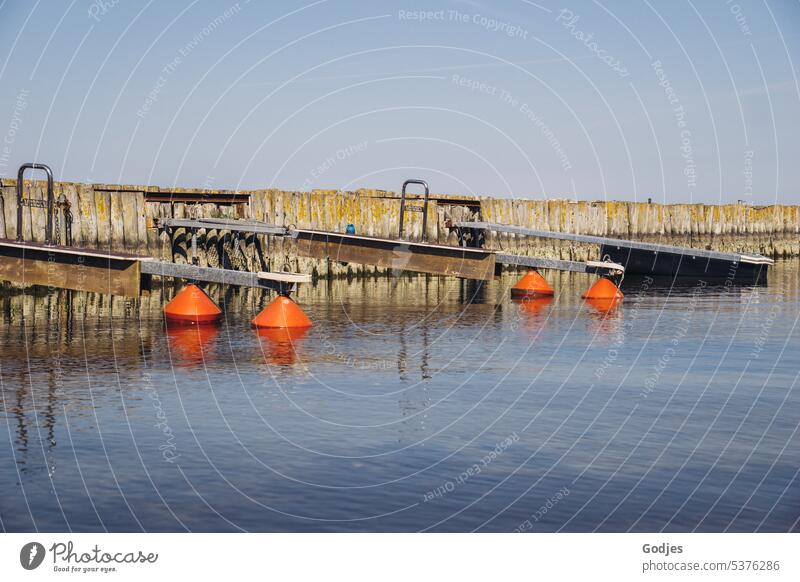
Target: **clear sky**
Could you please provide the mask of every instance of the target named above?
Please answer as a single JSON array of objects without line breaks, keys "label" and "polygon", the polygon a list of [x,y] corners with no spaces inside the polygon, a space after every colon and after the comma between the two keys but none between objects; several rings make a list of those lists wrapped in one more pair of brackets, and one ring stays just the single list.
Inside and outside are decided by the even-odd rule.
[{"label": "clear sky", "polygon": [[434,192],[519,197],[713,202],[800,203],[800,2],[794,0],[547,2],[473,0],[262,2],[87,0],[41,1],[0,0],[0,177],[12,177],[22,161],[49,163],[59,180],[217,188],[350,189],[361,187],[396,189],[407,176],[427,179]]}]

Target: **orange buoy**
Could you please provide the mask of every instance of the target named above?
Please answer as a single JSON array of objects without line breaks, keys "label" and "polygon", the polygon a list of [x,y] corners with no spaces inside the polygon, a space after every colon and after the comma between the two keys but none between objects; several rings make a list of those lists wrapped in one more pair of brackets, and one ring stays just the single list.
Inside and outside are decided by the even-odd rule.
[{"label": "orange buoy", "polygon": [[605,277],[600,277],[582,296],[583,299],[600,299],[604,300],[613,299],[621,299],[625,296],[623,294],[614,283]]},{"label": "orange buoy", "polygon": [[192,323],[212,323],[218,321],[222,315],[222,311],[206,293],[194,284],[189,284],[180,291],[164,308],[164,312],[167,319],[177,322]]},{"label": "orange buoy", "polygon": [[283,295],[279,295],[256,316],[251,322],[253,327],[260,328],[306,328],[312,326],[312,322],[295,302]]},{"label": "orange buoy", "polygon": [[551,296],[555,293],[553,289],[544,278],[536,271],[529,271],[525,276],[512,287],[511,292],[512,299],[518,299],[526,297],[539,296]]}]

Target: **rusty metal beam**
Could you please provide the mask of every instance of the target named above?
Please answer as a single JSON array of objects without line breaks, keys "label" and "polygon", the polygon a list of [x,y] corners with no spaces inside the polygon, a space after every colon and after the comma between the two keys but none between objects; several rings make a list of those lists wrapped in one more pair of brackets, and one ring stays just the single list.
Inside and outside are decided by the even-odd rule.
[{"label": "rusty metal beam", "polygon": [[291,231],[297,242],[297,253],[317,259],[328,259],[343,262],[372,265],[403,271],[411,271],[480,280],[491,280],[495,272],[495,252],[470,248],[418,243],[413,242],[299,229]]},{"label": "rusty metal beam", "polygon": [[142,273],[164,277],[179,278],[201,282],[253,287],[272,290],[282,294],[288,294],[292,292],[297,282],[308,282],[311,278],[295,274],[241,271],[209,267],[203,267],[187,264],[181,264],[164,261],[148,261],[142,263]]},{"label": "rusty metal beam", "polygon": [[140,264],[145,258],[123,253],[111,253],[100,250],[45,245],[36,243],[0,240],[0,279],[26,285],[35,285],[127,296],[139,296],[141,277]]},{"label": "rusty metal beam", "polygon": [[530,256],[513,255],[504,253],[497,253],[496,260],[498,264],[521,267],[528,267],[536,269],[551,269],[582,273],[614,274],[624,271],[624,267],[616,263],[603,263],[596,261],[591,261],[585,262],[553,259]]}]

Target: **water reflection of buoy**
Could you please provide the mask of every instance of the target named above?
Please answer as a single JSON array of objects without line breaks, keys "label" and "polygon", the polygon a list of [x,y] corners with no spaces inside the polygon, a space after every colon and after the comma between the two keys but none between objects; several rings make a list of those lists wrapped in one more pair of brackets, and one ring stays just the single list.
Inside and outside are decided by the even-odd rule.
[{"label": "water reflection of buoy", "polygon": [[612,313],[618,308],[622,301],[620,298],[586,298],[584,302],[600,314],[605,315]]},{"label": "water reflection of buoy", "polygon": [[266,363],[274,365],[290,365],[296,363],[299,358],[298,349],[301,341],[309,331],[308,327],[300,328],[296,327],[292,328],[262,328],[255,329],[261,343],[265,361]]},{"label": "water reflection of buoy", "polygon": [[214,342],[219,332],[219,326],[200,325],[196,326],[176,325],[167,323],[167,336],[169,344],[170,357],[174,365],[200,365],[213,359],[213,349]]},{"label": "water reflection of buoy", "polygon": [[214,323],[222,317],[222,311],[216,304],[204,291],[194,284],[189,284],[180,291],[164,308],[166,318],[174,322],[181,322],[191,324]]},{"label": "water reflection of buoy", "polygon": [[540,296],[536,297],[527,297],[521,300],[512,300],[519,311],[519,316],[522,323],[522,327],[529,331],[538,332],[542,329],[548,320],[549,312],[547,309],[554,300],[553,296]]},{"label": "water reflection of buoy", "polygon": [[622,331],[622,317],[618,308],[622,302],[620,299],[613,298],[611,299],[586,299],[585,302],[589,307],[588,314],[588,328],[590,333],[598,338],[604,337],[609,342],[618,341],[615,339]]},{"label": "water reflection of buoy", "polygon": [[608,300],[621,300],[624,296],[617,286],[610,280],[604,277],[600,277],[581,297],[585,299]]},{"label": "water reflection of buoy", "polygon": [[307,328],[312,326],[312,322],[297,304],[289,298],[280,294],[252,320],[252,326],[258,328]]},{"label": "water reflection of buoy", "polygon": [[553,289],[540,273],[536,271],[530,271],[511,288],[511,295],[512,299],[520,299],[526,297],[551,296],[555,293]]},{"label": "water reflection of buoy", "polygon": [[514,304],[517,305],[520,312],[531,315],[535,315],[542,314],[545,310],[555,299],[551,296],[541,296],[539,297],[530,297],[520,300],[513,300]]}]

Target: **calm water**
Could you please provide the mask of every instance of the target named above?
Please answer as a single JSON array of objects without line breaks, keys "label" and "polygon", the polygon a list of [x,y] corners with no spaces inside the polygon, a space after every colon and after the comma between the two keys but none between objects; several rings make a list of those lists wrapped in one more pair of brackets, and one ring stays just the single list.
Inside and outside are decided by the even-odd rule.
[{"label": "calm water", "polygon": [[269,298],[249,290],[214,296],[226,306],[226,322],[219,327],[164,329],[160,289],[138,301],[72,292],[0,297],[1,392],[0,453],[0,519],[3,530],[141,531],[353,531],[357,530],[510,531],[787,531],[800,529],[800,437],[800,356],[798,262],[777,264],[766,287],[692,285],[669,289],[646,281],[626,281],[626,301],[617,307],[583,305],[578,296],[590,283],[589,276],[548,275],[556,290],[556,299],[520,307],[506,298],[513,275],[485,286],[430,277],[344,281],[305,287],[297,298],[316,325],[299,336],[258,335],[247,324]]}]

